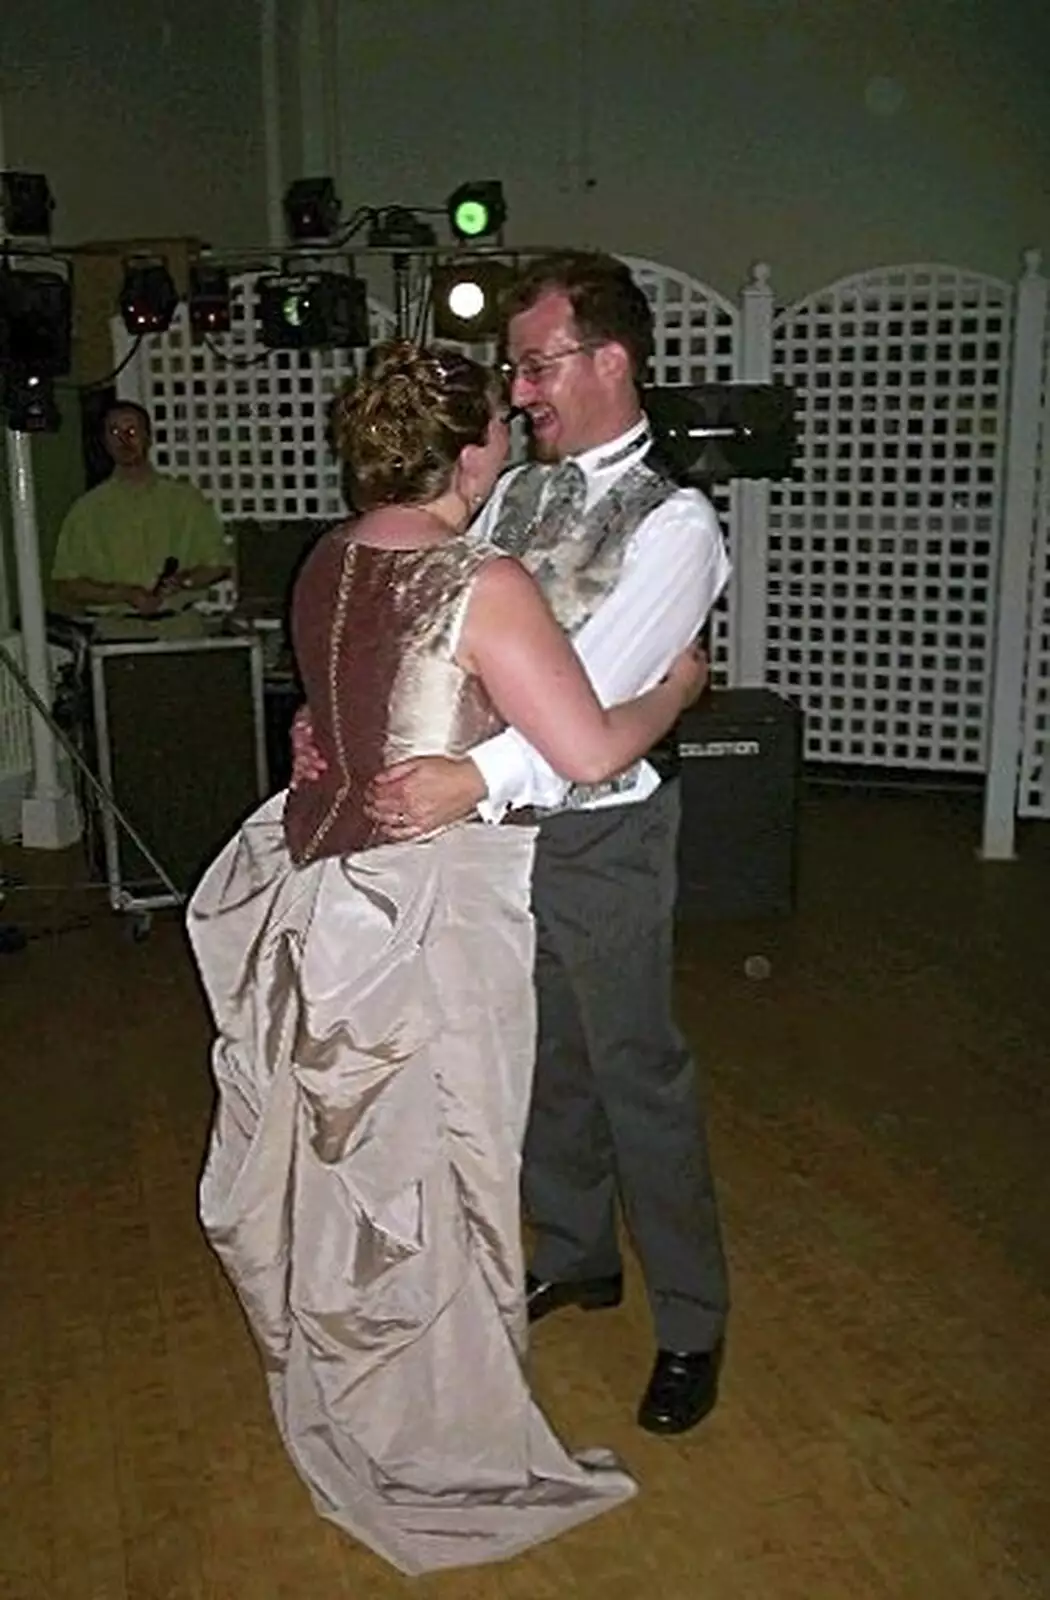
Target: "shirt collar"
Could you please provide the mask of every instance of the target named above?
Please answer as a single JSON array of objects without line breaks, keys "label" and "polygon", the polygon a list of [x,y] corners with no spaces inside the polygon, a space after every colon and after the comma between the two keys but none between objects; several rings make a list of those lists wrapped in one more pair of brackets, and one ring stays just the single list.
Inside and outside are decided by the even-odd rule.
[{"label": "shirt collar", "polygon": [[621,435],[572,457],[588,478],[614,467],[623,467],[641,458],[648,449],[652,441],[651,427],[647,418],[643,416]]}]

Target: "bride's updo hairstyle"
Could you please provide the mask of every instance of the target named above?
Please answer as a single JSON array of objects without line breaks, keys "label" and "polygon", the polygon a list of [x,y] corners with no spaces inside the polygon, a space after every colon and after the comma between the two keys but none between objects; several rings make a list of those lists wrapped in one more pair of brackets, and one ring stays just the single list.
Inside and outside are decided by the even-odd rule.
[{"label": "bride's updo hairstyle", "polygon": [[334,403],[330,426],[335,451],[344,466],[348,499],[360,513],[385,505],[426,503],[448,490],[455,464],[464,446],[484,444],[498,393],[492,371],[450,347],[425,347],[403,340],[383,343],[370,350],[362,376],[352,381]]}]

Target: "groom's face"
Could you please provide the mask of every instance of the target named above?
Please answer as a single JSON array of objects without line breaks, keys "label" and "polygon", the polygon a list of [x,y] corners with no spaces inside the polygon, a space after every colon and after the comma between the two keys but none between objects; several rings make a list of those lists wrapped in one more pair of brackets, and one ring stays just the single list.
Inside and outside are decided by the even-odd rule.
[{"label": "groom's face", "polygon": [[515,372],[511,384],[511,402],[527,414],[536,457],[542,460],[558,460],[604,442],[609,435],[609,396],[595,360],[601,346],[582,341],[568,296],[552,290],[510,320],[507,332],[507,357]]}]

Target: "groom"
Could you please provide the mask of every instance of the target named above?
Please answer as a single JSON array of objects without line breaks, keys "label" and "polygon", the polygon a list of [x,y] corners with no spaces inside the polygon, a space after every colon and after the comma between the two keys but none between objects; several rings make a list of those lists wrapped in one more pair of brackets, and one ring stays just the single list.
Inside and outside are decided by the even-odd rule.
[{"label": "groom", "polygon": [[[620,1304],[623,1282],[615,1203],[619,1194],[645,1279],[659,1349],[637,1416],[650,1432],[679,1433],[697,1424],[715,1405],[729,1292],[694,1061],[672,1019],[671,998],[680,789],[674,740],[600,791],[572,789],[511,729],[460,759],[417,758],[390,769],[376,781],[372,806],[392,838],[409,838],[477,812],[490,822],[540,822],[532,890],[537,940],[538,1053],[523,1171],[523,1199],[536,1242],[526,1286],[531,1321],[570,1305],[592,1310]],[[659,679],[677,652],[697,636],[729,573],[715,512],[699,492],[677,488],[645,462],[653,440],[638,394],[653,348],[652,310],[625,266],[604,254],[570,251],[534,261],[517,278],[504,309],[511,402],[529,418],[535,462],[507,473],[474,528],[530,565],[530,543],[541,529],[545,554],[532,568],[606,705],[629,698]]]}]

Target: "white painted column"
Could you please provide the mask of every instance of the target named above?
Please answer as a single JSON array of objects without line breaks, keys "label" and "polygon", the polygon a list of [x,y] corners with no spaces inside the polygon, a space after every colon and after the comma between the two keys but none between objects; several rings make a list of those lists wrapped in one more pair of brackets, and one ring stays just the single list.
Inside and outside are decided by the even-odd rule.
[{"label": "white painted column", "polygon": [[0,503],[0,637],[5,637],[10,634],[12,618],[10,577],[7,565],[7,538],[6,534],[7,524],[3,506]]},{"label": "white painted column", "polygon": [[0,638],[10,635],[11,629],[10,583],[7,565],[6,518],[0,505]]},{"label": "white painted column", "polygon": [[339,153],[336,149],[339,114],[338,78],[339,62],[335,58],[339,48],[340,31],[336,9],[337,0],[302,0],[299,30],[299,63],[302,167],[295,177],[332,176],[338,182]]},{"label": "white painted column", "polygon": [[[31,686],[45,704],[52,704],[51,681],[39,552],[31,440],[27,434],[11,432],[0,419],[0,428],[6,433],[9,488],[12,517],[12,535],[17,571],[24,671]],[[80,818],[74,795],[62,785],[59,764],[59,745],[42,717],[32,708],[29,713],[34,775],[22,808],[22,843],[26,848],[61,849],[73,843],[80,836]],[[9,631],[10,596],[0,537],[0,634]],[[5,164],[2,110],[0,106],[0,171]]]},{"label": "white painted column", "polygon": [[[731,489],[736,535],[733,553],[734,573],[731,592],[732,616],[730,639],[729,681],[732,687],[762,687],[765,681],[769,503],[769,481],[745,479],[734,482]],[[772,377],[773,294],[769,266],[760,262],[753,268],[751,280],[742,292],[742,314],[736,382],[766,384]]]},{"label": "white painted column", "polygon": [[343,21],[346,9],[342,0],[322,0],[321,22],[323,114],[326,162],[321,175],[331,175],[338,196],[345,202],[343,183],[343,153],[342,98],[340,92],[342,61]]},{"label": "white painted column", "polygon": [[278,58],[278,0],[261,0],[260,19],[260,56],[267,224],[267,243],[280,246],[284,237],[284,228],[282,202],[283,190],[281,144],[281,109]]},{"label": "white painted column", "polygon": [[1032,250],[1025,252],[1023,275],[1018,285],[1012,350],[999,579],[996,610],[988,760],[981,853],[986,860],[1012,860],[1015,855],[1015,822],[1022,733],[1024,677],[1029,627],[1029,583],[1036,531],[1036,495],[1042,385],[1047,329],[1047,279],[1042,273],[1040,252]]},{"label": "white painted column", "polygon": [[[18,570],[21,629],[25,675],[33,689],[46,706],[53,701],[40,565],[30,436],[7,430],[7,448],[14,539]],[[33,769],[31,786],[22,808],[22,844],[29,849],[64,849],[80,837],[81,823],[74,795],[63,784],[59,764],[59,745],[46,723],[35,709],[30,710]]]},{"label": "white painted column", "polygon": [[[7,568],[6,549],[6,521],[2,505],[0,505],[0,637],[6,637],[11,631],[10,581]],[[0,100],[0,171],[5,170],[6,162],[3,111],[3,104]],[[2,221],[0,223],[0,240],[3,235]]]}]

